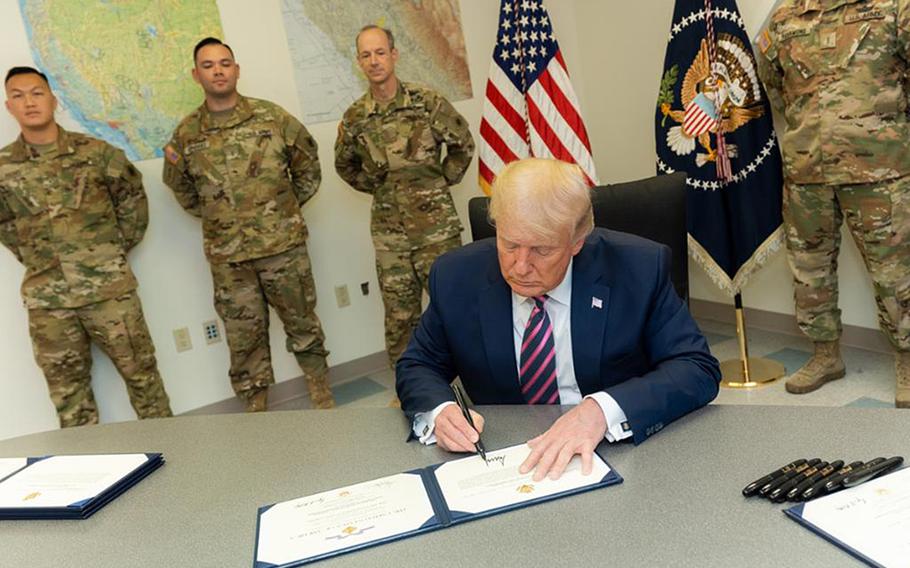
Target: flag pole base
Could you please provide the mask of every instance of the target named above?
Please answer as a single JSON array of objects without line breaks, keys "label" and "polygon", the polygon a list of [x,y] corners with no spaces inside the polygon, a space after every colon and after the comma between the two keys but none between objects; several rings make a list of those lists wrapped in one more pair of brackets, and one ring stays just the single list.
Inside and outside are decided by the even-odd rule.
[{"label": "flag pole base", "polygon": [[741,294],[737,293],[734,298],[737,337],[738,339],[740,355],[739,359],[729,360],[720,363],[722,378],[720,385],[725,388],[744,389],[754,388],[771,382],[784,376],[786,368],[780,363],[769,359],[749,357],[744,309]]},{"label": "flag pole base", "polygon": [[779,362],[763,358],[748,358],[748,376],[742,360],[736,359],[724,361],[720,364],[722,376],[720,385],[725,388],[738,389],[749,389],[764,386],[784,376],[785,372],[784,366]]}]

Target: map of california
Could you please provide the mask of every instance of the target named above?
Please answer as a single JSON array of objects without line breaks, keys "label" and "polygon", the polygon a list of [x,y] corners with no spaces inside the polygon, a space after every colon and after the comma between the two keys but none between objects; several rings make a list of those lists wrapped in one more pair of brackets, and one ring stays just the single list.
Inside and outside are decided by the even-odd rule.
[{"label": "map of california", "polygon": [[[123,149],[132,161],[162,157],[162,149],[179,120],[200,104],[201,92],[190,76],[193,46],[204,36],[224,37],[216,0],[18,0],[35,64],[46,73],[61,103],[84,131]],[[453,101],[470,98],[472,94],[458,0],[282,0],[281,8],[301,106],[301,120],[306,124],[338,120],[343,112],[368,87],[355,61],[353,38],[363,24],[373,23],[393,28],[401,55],[401,78],[431,86]]]},{"label": "map of california", "polygon": [[200,103],[200,92],[190,76],[193,45],[205,36],[222,37],[220,16],[215,0],[194,0],[190,2],[151,0],[114,1],[110,0],[18,0],[35,62],[48,76],[58,98],[86,132],[122,148],[133,161],[162,156],[161,149],[179,120]]}]

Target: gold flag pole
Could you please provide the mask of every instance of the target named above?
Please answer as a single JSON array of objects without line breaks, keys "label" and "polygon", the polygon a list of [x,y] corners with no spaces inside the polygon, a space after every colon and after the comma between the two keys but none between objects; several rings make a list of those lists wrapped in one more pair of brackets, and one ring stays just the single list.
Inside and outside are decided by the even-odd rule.
[{"label": "gold flag pole", "polygon": [[736,329],[739,346],[739,359],[733,359],[722,362],[720,366],[722,374],[721,387],[747,389],[760,386],[778,379],[784,376],[785,372],[784,366],[779,362],[763,358],[750,358],[748,354],[748,346],[743,306],[741,294],[737,293],[734,298],[735,304]]}]

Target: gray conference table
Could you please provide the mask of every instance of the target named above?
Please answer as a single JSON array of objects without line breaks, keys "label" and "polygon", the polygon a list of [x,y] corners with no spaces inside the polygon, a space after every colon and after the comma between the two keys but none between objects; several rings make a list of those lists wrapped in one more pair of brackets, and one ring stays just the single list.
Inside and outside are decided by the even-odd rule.
[{"label": "gray conference table", "polygon": [[[625,444],[607,446],[608,460],[625,479],[624,483],[322,561],[316,566],[471,566],[649,566],[862,566],[858,561],[784,516],[781,505],[741,497],[740,488],[768,470],[797,457],[856,460],[883,455],[910,455],[910,412],[900,410],[796,407],[710,406],[672,424],[640,446]],[[407,427],[399,410],[378,408],[203,416],[123,423],[36,434],[0,442],[0,457],[70,453],[161,451],[168,464],[86,521],[0,521],[0,567],[251,567],[257,508],[264,505],[437,463],[454,457],[436,448],[404,443]],[[486,447],[492,450],[521,442],[545,429],[559,413],[559,407],[508,407],[480,407],[487,418]]]}]

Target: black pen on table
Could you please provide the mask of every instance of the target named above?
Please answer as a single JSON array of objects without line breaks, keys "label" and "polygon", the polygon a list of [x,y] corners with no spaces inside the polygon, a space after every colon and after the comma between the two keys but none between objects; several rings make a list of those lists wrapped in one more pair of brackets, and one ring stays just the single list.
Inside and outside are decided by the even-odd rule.
[{"label": "black pen on table", "polygon": [[828,480],[825,485],[825,493],[833,493],[844,488],[842,484],[843,480],[851,474],[862,469],[874,466],[879,463],[884,462],[886,458],[882,457],[877,457],[870,461],[852,468],[849,472],[845,472],[837,475]]},{"label": "black pen on table", "polygon": [[842,485],[846,488],[854,487],[872,479],[885,475],[900,466],[903,462],[903,456],[895,456],[873,465],[867,465],[852,473],[842,480]]},{"label": "black pen on table", "polygon": [[[452,390],[454,391],[456,402],[469,425],[476,431],[477,430],[468,408],[463,394],[457,385],[452,385]],[[479,430],[478,433],[478,438],[474,445],[477,452],[483,460],[487,463],[486,452],[481,440]]]},{"label": "black pen on table", "polygon": [[820,461],[799,473],[785,483],[778,486],[772,491],[768,493],[768,498],[775,502],[781,502],[786,500],[788,492],[805,480],[809,478],[821,469],[828,465],[828,461]]},{"label": "black pen on table", "polygon": [[843,468],[844,464],[844,460],[837,460],[830,463],[826,466],[820,469],[810,477],[802,481],[794,488],[789,491],[786,497],[789,501],[799,500],[805,491],[807,491],[825,478],[830,478],[830,476]]},{"label": "black pen on table", "polygon": [[762,486],[759,490],[759,494],[762,496],[766,496],[771,492],[794,478],[800,473],[818,464],[821,460],[818,458],[812,458]]},{"label": "black pen on table", "polygon": [[839,470],[826,477],[821,478],[813,485],[802,493],[800,497],[804,502],[815,498],[828,492],[827,486],[830,482],[834,481],[833,487],[839,484],[841,480],[851,472],[863,465],[863,461],[856,461],[844,466]]},{"label": "black pen on table", "polygon": [[742,494],[747,497],[751,496],[757,493],[761,487],[768,483],[772,482],[781,476],[801,465],[807,462],[807,460],[803,458],[794,461],[760,478],[746,486],[742,491]]}]

